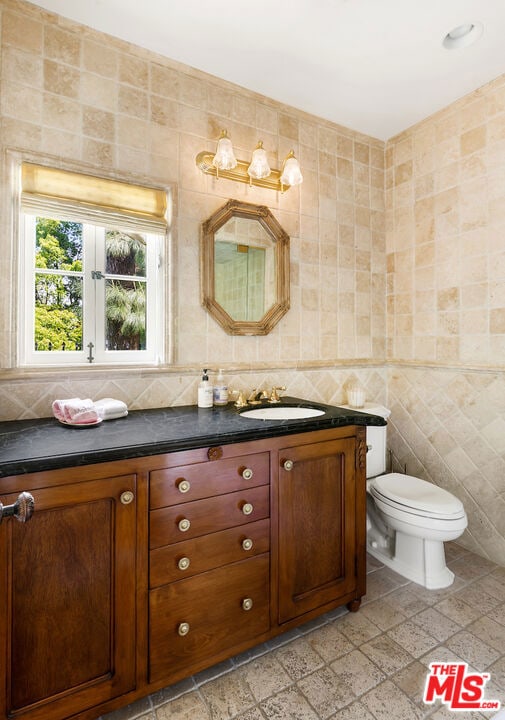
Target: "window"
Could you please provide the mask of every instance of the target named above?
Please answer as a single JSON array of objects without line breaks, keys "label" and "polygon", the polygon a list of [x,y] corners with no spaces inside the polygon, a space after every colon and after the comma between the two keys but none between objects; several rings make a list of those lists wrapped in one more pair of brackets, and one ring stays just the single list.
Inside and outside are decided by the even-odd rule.
[{"label": "window", "polygon": [[[82,179],[93,188],[94,178],[25,164],[23,168],[23,183],[21,227],[21,279],[23,288],[20,317],[23,328],[20,338],[20,356],[23,365],[63,365],[89,363],[133,363],[156,364],[163,359],[164,333],[163,255],[165,234],[165,225],[142,208],[140,217],[132,213],[132,203],[122,196],[123,203],[128,209],[123,211],[111,202],[110,193],[97,192],[90,203],[89,187],[81,187]],[[61,186],[51,194],[55,186],[53,173],[57,173],[57,183],[64,181],[65,193],[73,182],[73,194],[85,197],[84,203],[64,197]],[[110,190],[118,190],[124,195],[131,187],[134,191],[145,189],[111,181],[99,180]],[[106,198],[107,206],[96,202]]]}]

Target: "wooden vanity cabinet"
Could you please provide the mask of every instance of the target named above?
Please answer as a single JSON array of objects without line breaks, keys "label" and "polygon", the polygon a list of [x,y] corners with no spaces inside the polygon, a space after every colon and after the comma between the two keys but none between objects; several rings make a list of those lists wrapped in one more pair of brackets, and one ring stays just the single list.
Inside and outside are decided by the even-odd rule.
[{"label": "wooden vanity cabinet", "polygon": [[244,651],[343,604],[355,611],[365,590],[366,507],[365,502],[365,428],[350,426],[270,438],[7,478],[0,481],[0,502],[8,506],[23,489],[34,495],[36,512],[26,525],[9,518],[0,523],[0,678],[0,720],[91,720]]},{"label": "wooden vanity cabinet", "polygon": [[0,717],[36,720],[61,720],[135,689],[135,624],[136,478],[134,474],[93,478],[80,469],[27,475],[17,478],[19,485],[14,492],[0,497],[4,506],[13,503],[19,491],[28,490],[35,499],[35,511],[29,522],[21,523],[10,517],[0,524],[0,586],[6,590],[1,593],[0,664],[5,691],[0,692]]}]

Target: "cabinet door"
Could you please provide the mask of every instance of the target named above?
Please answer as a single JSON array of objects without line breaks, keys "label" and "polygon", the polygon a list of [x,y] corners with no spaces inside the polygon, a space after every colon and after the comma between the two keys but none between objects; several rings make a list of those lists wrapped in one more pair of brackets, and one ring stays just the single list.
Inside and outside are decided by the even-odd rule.
[{"label": "cabinet door", "polygon": [[[10,519],[0,525],[1,577],[7,589],[5,607],[0,607],[6,646],[0,664],[6,662],[7,689],[1,717],[18,717],[33,720],[59,720],[135,688],[135,500],[135,476],[122,476],[31,491],[35,500],[35,509],[32,519],[24,525]],[[12,501],[12,497],[1,497],[3,503]]]},{"label": "cabinet door", "polygon": [[355,444],[354,437],[284,448],[279,452],[279,623],[285,622],[347,595],[356,587],[356,548]]}]

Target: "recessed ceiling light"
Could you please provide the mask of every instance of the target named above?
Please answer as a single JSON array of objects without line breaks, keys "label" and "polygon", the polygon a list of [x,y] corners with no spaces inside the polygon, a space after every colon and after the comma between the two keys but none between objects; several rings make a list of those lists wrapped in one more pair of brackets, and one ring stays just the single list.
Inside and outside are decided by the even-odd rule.
[{"label": "recessed ceiling light", "polygon": [[446,49],[456,49],[468,46],[473,43],[482,35],[483,29],[482,23],[478,22],[474,23],[469,23],[460,25],[454,28],[447,34],[443,40],[443,44]]}]

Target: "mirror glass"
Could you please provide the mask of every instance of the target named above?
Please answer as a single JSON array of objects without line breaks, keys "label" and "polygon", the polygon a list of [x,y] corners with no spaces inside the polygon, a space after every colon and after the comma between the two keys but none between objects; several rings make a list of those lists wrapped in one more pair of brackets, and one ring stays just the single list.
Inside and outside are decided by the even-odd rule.
[{"label": "mirror glass", "polygon": [[268,333],[289,308],[289,238],[267,207],[231,200],[211,216],[202,226],[202,303],[229,334],[251,335]]}]

